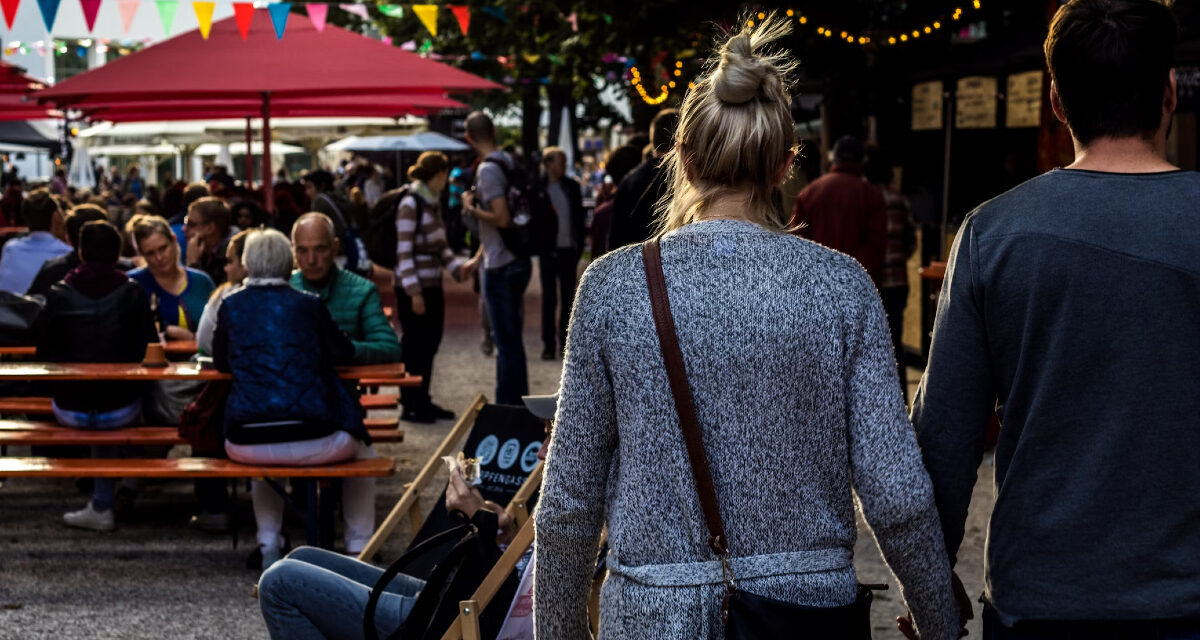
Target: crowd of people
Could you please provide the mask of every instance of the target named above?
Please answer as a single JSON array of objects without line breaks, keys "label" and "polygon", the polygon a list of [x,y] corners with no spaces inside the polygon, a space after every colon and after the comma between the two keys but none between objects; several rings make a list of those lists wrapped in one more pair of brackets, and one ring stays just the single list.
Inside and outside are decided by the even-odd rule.
[{"label": "crowd of people", "polygon": [[[600,638],[720,637],[731,624],[751,628],[798,604],[846,638],[862,638],[864,593],[855,574],[856,508],[867,521],[911,613],[896,622],[906,638],[957,639],[975,612],[954,568],[992,414],[1003,424],[995,451],[997,499],[985,547],[984,638],[1200,638],[1200,550],[1192,533],[1200,523],[1196,363],[1200,233],[1194,219],[1200,177],[1168,163],[1165,150],[1176,102],[1172,52],[1178,29],[1169,8],[1151,0],[1072,0],[1057,10],[1045,46],[1053,111],[1074,137],[1076,160],[985,203],[967,216],[951,250],[925,373],[909,410],[900,341],[915,235],[908,202],[893,185],[890,156],[850,135],[834,144],[831,171],[805,187],[789,211],[779,196],[799,150],[791,109],[792,56],[776,47],[791,27],[774,15],[752,22],[719,41],[715,61],[676,108],[658,113],[645,140],[611,150],[603,164],[572,174],[563,148],[544,148],[532,165],[500,146],[491,117],[474,111],[464,125],[476,161],[465,168],[429,151],[408,168],[406,185],[380,170],[315,171],[276,186],[276,212],[216,168],[205,183],[165,186],[160,199],[133,173],[106,180],[134,203],[55,187],[22,194],[18,214],[30,233],[7,242],[0,257],[0,289],[45,299],[37,356],[49,362],[138,362],[151,342],[193,339],[233,381],[219,395],[220,447],[203,453],[255,464],[316,464],[375,456],[353,388],[337,378],[336,365],[401,361],[425,383],[402,392],[403,419],[423,423],[454,416],[432,399],[429,385],[445,322],[444,276],[479,287],[486,348],[496,350],[496,403],[519,404],[530,395],[524,338],[524,298],[537,261],[541,283],[542,358],[564,360],[561,387],[546,420],[545,475],[537,507],[533,607],[538,638],[590,638],[589,606],[602,534],[607,531],[606,579],[600,595]],[[357,636],[377,567],[310,548],[286,556],[281,496],[257,480],[253,490],[264,617],[274,638]],[[121,427],[212,390],[91,382],[56,385],[52,405],[59,424],[94,429]],[[343,481],[344,549],[359,553],[374,529],[374,484],[369,478]],[[120,488],[97,478],[87,507],[63,516],[70,526],[110,531]],[[402,626],[425,583],[403,574],[390,585],[379,628],[387,634]],[[452,474],[447,504],[505,529],[504,516]],[[198,485],[197,527],[223,528],[225,486]],[[758,621],[730,603],[749,599],[759,608]],[[394,300],[395,327],[384,314],[383,298]]]}]

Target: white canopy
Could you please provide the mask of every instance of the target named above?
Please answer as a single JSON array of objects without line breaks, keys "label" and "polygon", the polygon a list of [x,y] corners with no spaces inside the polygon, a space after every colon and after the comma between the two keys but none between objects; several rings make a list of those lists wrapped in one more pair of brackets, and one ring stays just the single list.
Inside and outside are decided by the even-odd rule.
[{"label": "white canopy", "polygon": [[[297,146],[273,142],[271,146],[272,155],[283,155],[305,153],[305,149]],[[200,144],[193,153],[198,156],[216,156],[220,155],[222,145],[215,143]],[[229,153],[235,155],[244,155],[246,147],[245,142],[235,142],[227,145]],[[252,142],[251,149],[252,154],[262,155],[262,141],[256,140]]]},{"label": "white canopy", "polygon": [[458,140],[440,133],[428,131],[412,135],[404,136],[376,136],[362,137],[352,136],[328,145],[325,150],[332,151],[371,151],[376,152],[399,151],[465,151],[470,150],[470,146]]}]

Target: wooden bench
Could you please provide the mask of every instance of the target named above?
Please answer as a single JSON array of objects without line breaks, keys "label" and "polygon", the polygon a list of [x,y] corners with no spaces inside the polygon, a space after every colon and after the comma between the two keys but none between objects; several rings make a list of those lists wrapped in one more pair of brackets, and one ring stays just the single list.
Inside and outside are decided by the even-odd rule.
[{"label": "wooden bench", "polygon": [[0,477],[81,478],[233,478],[264,479],[283,496],[286,504],[295,508],[287,494],[272,478],[311,479],[307,484],[308,497],[305,512],[307,545],[331,548],[333,527],[331,502],[322,499],[323,489],[331,485],[331,481],[347,478],[386,477],[395,473],[394,459],[382,457],[315,466],[286,466],[248,465],[222,459],[200,458],[146,459],[62,459],[38,457],[0,457]]},{"label": "wooden bench", "polygon": [[[16,414],[49,415],[53,414],[51,398],[47,397],[11,397],[7,398],[0,398],[0,414]],[[364,410],[383,409],[396,409],[399,401],[399,396],[392,394],[367,394],[360,397],[360,403]],[[380,420],[396,420],[389,418],[384,418]]]},{"label": "wooden bench", "polygon": [[[66,446],[70,445],[109,446],[171,446],[188,444],[178,434],[177,427],[135,427],[105,430],[94,430],[69,428],[50,423],[23,423],[31,426],[24,428],[18,426],[9,429],[10,421],[0,422],[0,447],[15,446]],[[404,431],[397,428],[387,429],[367,430],[374,443],[396,443],[404,441]]]}]

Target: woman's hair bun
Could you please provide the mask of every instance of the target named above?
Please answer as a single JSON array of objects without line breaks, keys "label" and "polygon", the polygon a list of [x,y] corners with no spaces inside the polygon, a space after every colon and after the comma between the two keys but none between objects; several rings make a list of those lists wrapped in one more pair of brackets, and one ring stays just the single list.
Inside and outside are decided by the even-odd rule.
[{"label": "woman's hair bun", "polygon": [[761,23],[758,30],[748,26],[730,37],[721,48],[719,62],[711,80],[714,93],[719,100],[728,104],[741,104],[757,99],[768,101],[776,99],[784,84],[783,76],[790,70],[779,54],[761,52],[762,48],[767,44],[775,41],[789,33],[790,29],[786,23],[773,17]]}]

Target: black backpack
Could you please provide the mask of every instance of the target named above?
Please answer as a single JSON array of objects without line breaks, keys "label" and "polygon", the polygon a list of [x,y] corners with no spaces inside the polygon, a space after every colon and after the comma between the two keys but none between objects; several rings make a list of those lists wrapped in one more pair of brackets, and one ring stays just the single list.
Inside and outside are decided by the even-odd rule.
[{"label": "black backpack", "polygon": [[417,201],[417,226],[419,230],[426,202],[407,185],[384,193],[371,209],[368,216],[366,245],[368,255],[373,263],[392,269],[397,265],[396,251],[397,247],[396,217],[399,206],[404,197],[411,196]]},{"label": "black backpack", "polygon": [[506,200],[510,215],[510,224],[498,230],[506,249],[518,257],[527,258],[552,250],[556,244],[558,219],[546,192],[538,180],[532,178],[523,170],[516,167],[510,168],[502,162],[487,159],[483,161],[493,163],[503,171],[507,185]]},{"label": "black backpack", "polygon": [[[381,595],[394,578],[414,560],[445,549],[447,545],[452,545],[427,578],[407,618],[386,640],[439,640],[457,616],[460,601],[471,599],[502,554],[496,542],[498,519],[496,514],[481,508],[469,522],[461,512],[455,512],[460,525],[430,538],[414,547],[388,567],[371,590],[364,614],[363,637],[367,640],[379,640],[375,622],[375,612]],[[482,638],[495,638],[504,622],[508,604],[515,595],[518,584],[517,575],[509,575],[491,602],[502,604],[485,610],[480,617]]]}]

